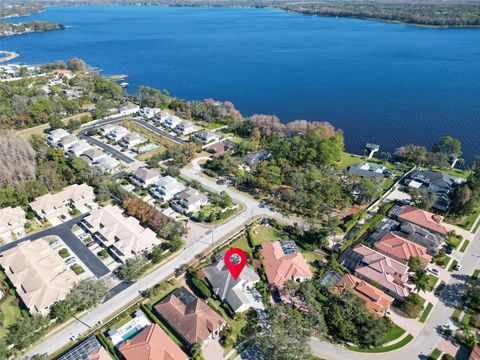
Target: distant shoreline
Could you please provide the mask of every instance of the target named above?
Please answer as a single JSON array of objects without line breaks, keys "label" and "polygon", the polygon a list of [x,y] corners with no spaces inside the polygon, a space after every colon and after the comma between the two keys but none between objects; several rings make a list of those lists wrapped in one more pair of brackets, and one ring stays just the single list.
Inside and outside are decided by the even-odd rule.
[{"label": "distant shoreline", "polygon": [[15,52],[7,51],[0,51],[0,55],[1,54],[5,55],[2,57],[0,57],[0,63],[9,61],[14,59],[20,56],[21,55]]}]

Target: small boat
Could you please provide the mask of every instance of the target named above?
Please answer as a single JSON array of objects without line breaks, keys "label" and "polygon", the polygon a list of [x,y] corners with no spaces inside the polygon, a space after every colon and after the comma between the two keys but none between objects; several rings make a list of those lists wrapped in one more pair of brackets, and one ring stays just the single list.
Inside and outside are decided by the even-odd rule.
[{"label": "small boat", "polygon": [[120,87],[125,88],[127,88],[129,84],[128,82],[122,82],[118,85],[120,85]]}]

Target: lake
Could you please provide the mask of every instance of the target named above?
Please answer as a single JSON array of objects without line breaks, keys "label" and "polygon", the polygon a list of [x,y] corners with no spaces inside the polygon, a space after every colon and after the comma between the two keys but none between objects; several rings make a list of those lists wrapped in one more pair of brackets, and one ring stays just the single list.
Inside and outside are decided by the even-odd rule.
[{"label": "lake", "polygon": [[381,150],[392,151],[399,145],[410,143],[421,144],[429,147],[442,136],[451,135],[462,140],[465,158],[470,160],[480,152],[480,29],[432,29],[353,19],[307,16],[268,9],[98,6],[84,7],[52,7],[43,13],[7,21],[40,20],[65,23],[67,30],[0,38],[0,49],[18,52],[22,56],[14,61],[37,63],[78,57],[109,74],[128,74],[131,89],[140,84],[169,90],[172,95],[187,99],[213,98],[232,101],[244,115],[256,113],[276,114],[284,122],[296,119],[327,121],[344,130],[347,150],[359,154],[367,141],[381,144]]}]

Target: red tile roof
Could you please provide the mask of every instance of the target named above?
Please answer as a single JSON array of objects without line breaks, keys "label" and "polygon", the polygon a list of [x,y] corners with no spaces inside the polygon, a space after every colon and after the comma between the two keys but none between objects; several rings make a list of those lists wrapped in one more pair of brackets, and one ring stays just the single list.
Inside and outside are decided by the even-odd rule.
[{"label": "red tile roof", "polygon": [[188,357],[175,343],[158,325],[152,324],[143,330],[134,337],[120,345],[119,350],[125,358],[127,360],[188,360]]},{"label": "red tile roof", "polygon": [[339,279],[335,286],[339,290],[347,288],[352,290],[355,295],[365,301],[367,309],[374,315],[383,316],[394,300],[394,298],[386,294],[372,285],[350,274],[346,274]]},{"label": "red tile roof", "polygon": [[423,267],[426,267],[430,262],[432,258],[431,256],[427,254],[427,249],[423,246],[410,241],[392,233],[386,233],[379,241],[375,243],[375,249],[382,253],[392,257],[394,259],[406,264],[412,256],[420,259]]},{"label": "red tile roof", "polygon": [[300,252],[296,252],[286,255],[283,252],[280,241],[269,243],[264,243],[261,250],[263,258],[263,263],[266,275],[269,283],[278,287],[282,287],[288,280],[294,280],[298,278],[304,279],[308,279],[312,278],[312,274],[306,261]]},{"label": "red tile roof", "polygon": [[404,205],[401,212],[398,216],[398,218],[408,221],[435,232],[443,235],[447,235],[449,231],[445,226],[441,224],[444,218],[442,216],[434,214],[424,210],[418,209],[414,207],[408,205]]}]

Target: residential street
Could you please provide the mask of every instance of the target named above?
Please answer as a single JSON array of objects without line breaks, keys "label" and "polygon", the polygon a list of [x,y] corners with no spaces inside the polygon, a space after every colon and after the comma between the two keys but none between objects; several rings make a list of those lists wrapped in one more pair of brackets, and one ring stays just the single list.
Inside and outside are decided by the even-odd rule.
[{"label": "residential street", "polygon": [[83,220],[90,213],[87,213],[69,220],[57,226],[48,228],[44,230],[25,237],[16,241],[8,243],[0,247],[0,253],[14,247],[19,243],[28,240],[36,240],[46,236],[57,236],[62,239],[65,243],[75,254],[89,269],[96,277],[100,278],[110,273],[110,271],[106,265],[91,251],[87,248],[85,244],[72,233],[71,228]]},{"label": "residential street", "polygon": [[441,337],[437,330],[441,326],[450,322],[450,317],[462,293],[465,289],[465,282],[480,265],[480,231],[478,231],[460,262],[461,266],[461,270],[453,273],[451,280],[442,291],[438,305],[434,307],[425,325],[418,335],[408,344],[404,347],[393,352],[371,354],[350,351],[327,342],[312,338],[310,343],[313,354],[322,358],[329,360],[335,360],[339,359],[346,360],[371,359],[373,358],[381,360],[403,360],[426,359],[431,352],[435,349],[440,341]]},{"label": "residential street", "polygon": [[85,332],[92,326],[102,321],[108,316],[138,297],[141,292],[166,278],[182,265],[192,260],[212,244],[240,229],[254,217],[263,215],[271,217],[282,218],[281,215],[266,208],[262,208],[256,200],[233,190],[227,190],[226,186],[221,186],[206,178],[198,175],[196,170],[184,169],[181,174],[187,178],[195,179],[201,182],[205,187],[219,191],[225,190],[238,202],[242,203],[244,210],[226,222],[218,226],[211,232],[205,234],[190,243],[189,247],[180,252],[175,258],[169,261],[155,271],[128,287],[124,291],[103,303],[57,333],[46,337],[44,341],[30,350],[27,355],[46,353],[50,354],[69,343],[72,337],[76,337]]}]

